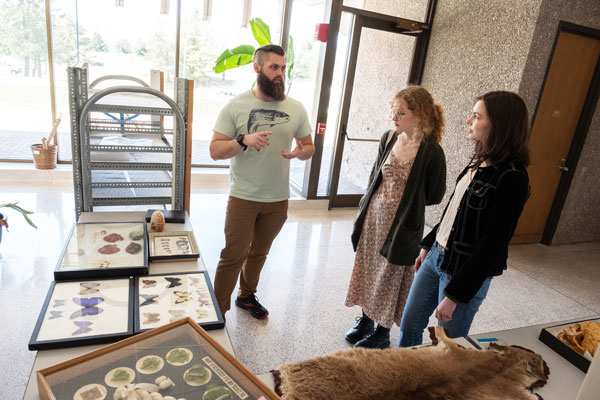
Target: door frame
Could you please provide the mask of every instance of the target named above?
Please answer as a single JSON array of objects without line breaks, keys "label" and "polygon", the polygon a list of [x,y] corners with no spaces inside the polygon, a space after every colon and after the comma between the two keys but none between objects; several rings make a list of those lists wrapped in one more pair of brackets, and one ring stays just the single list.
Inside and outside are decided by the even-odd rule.
[{"label": "door frame", "polygon": [[[558,226],[561,214],[564,207],[575,172],[600,95],[600,56],[594,72],[574,134],[565,164],[568,169],[561,176],[542,236],[541,243],[547,245],[551,245],[555,233]],[[565,32],[600,40],[600,30],[594,29],[560,20],[554,41],[538,96],[530,127],[532,129],[534,125],[540,102],[546,83],[560,33]]]},{"label": "door frame", "polygon": [[[409,76],[409,83],[420,84],[422,79],[433,20],[437,3],[437,0],[428,0],[424,22],[415,21],[350,7],[343,5],[343,0],[327,0],[329,7],[325,7],[329,13],[328,18],[329,22],[326,48],[318,75],[318,81],[319,93],[315,127],[321,124],[325,125],[328,117],[328,112],[331,94],[331,83],[333,79],[334,67],[337,49],[337,41],[343,12],[349,12],[356,17],[360,16],[366,20],[386,21],[387,25],[393,25],[395,30],[400,30],[405,34],[415,36],[416,40]],[[311,159],[306,162],[304,180],[301,191],[303,196],[308,199],[327,199],[331,197],[331,188],[328,187],[328,195],[318,195],[318,189],[324,143],[324,134],[318,134],[315,129],[314,141],[315,151]],[[349,206],[356,206],[361,195],[356,199],[334,207]],[[330,127],[330,131],[338,135],[337,127]],[[329,180],[330,184],[333,176],[330,172]]]}]

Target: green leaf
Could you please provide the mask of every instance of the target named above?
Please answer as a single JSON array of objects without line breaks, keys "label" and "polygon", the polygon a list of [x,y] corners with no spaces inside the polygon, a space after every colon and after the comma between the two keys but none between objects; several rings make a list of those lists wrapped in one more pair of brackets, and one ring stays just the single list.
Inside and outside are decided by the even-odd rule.
[{"label": "green leaf", "polygon": [[263,46],[271,43],[270,28],[262,19],[258,18],[250,19],[250,24],[253,35],[257,42],[258,42],[259,46]]},{"label": "green leaf", "polygon": [[213,68],[214,73],[221,73],[227,70],[239,67],[247,64],[251,62],[255,49],[252,45],[243,45],[230,49],[226,49],[217,59]]},{"label": "green leaf", "polygon": [[21,213],[28,224],[34,228],[37,229],[37,227],[31,220],[28,216],[28,214],[33,214],[33,212],[31,211],[26,210],[21,207],[17,205],[19,203],[17,202],[14,203],[0,204],[0,208],[10,208]]},{"label": "green leaf", "polygon": [[294,42],[293,38],[290,34],[289,38],[288,47],[286,57],[287,71],[287,75],[288,81],[290,81],[292,77],[293,69],[295,62],[295,56],[293,44]]}]

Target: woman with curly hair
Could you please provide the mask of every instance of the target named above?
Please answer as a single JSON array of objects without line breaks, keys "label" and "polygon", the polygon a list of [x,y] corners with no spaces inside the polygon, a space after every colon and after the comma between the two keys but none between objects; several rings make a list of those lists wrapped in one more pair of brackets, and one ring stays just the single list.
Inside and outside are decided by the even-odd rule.
[{"label": "woman with curly hair", "polygon": [[427,90],[418,86],[412,86],[402,90],[395,95],[392,104],[392,117],[395,127],[381,137],[378,154],[372,168],[366,193],[359,203],[359,211],[352,234],[352,241],[356,254],[345,305],[350,306],[358,305],[362,307],[362,317],[358,317],[356,326],[346,333],[345,339],[357,347],[376,348],[390,347],[389,332],[394,322],[399,326],[406,299],[414,276],[413,263],[419,252],[418,245],[423,235],[425,205],[439,204],[445,192],[446,172],[445,156],[440,144],[445,122],[441,106],[435,102]]}]

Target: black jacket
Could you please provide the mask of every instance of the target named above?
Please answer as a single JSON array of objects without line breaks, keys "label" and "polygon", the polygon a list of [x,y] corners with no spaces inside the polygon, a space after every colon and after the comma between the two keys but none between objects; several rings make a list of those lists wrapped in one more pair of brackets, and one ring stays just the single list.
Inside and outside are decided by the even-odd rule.
[{"label": "black jacket", "polygon": [[[380,252],[390,263],[401,265],[413,265],[419,251],[419,243],[423,237],[425,205],[439,204],[443,198],[446,187],[446,165],[444,153],[440,145],[430,139],[424,139],[418,150],[401,199],[390,230]],[[353,246],[356,251],[369,204],[372,197],[382,180],[382,167],[397,138],[397,132],[390,137],[390,132],[385,132],[380,141],[378,155],[371,172],[367,190],[359,204],[359,212],[355,220],[351,237]]]},{"label": "black jacket", "polygon": [[[499,167],[488,166],[479,168],[461,200],[446,247],[441,269],[451,275],[452,277],[444,292],[447,297],[459,303],[467,303],[477,292],[487,277],[501,275],[507,267],[508,246],[513,234],[525,203],[529,196],[529,181],[526,168],[523,163],[517,160],[503,162]],[[439,222],[421,242],[421,247],[428,249],[433,246],[439,225]],[[467,171],[468,167],[457,177],[457,183]]]}]

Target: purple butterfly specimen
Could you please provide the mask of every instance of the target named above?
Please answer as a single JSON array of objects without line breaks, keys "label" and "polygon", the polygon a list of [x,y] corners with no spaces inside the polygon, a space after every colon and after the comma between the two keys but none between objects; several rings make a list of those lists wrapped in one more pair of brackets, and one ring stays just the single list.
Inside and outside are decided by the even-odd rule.
[{"label": "purple butterfly specimen", "polygon": [[165,277],[166,280],[170,283],[168,287],[167,285],[167,288],[171,288],[175,287],[180,286],[182,285],[181,280],[180,278],[172,277]]},{"label": "purple butterfly specimen", "polygon": [[50,311],[51,315],[49,318],[50,319],[55,319],[63,317],[62,316],[62,312],[64,311]]},{"label": "purple butterfly specimen", "polygon": [[53,306],[54,307],[60,307],[64,305],[65,304],[65,300],[57,299],[55,299],[54,302],[55,302]]},{"label": "purple butterfly specimen", "polygon": [[72,299],[74,303],[79,305],[83,307],[82,309],[76,311],[71,314],[70,319],[75,319],[73,318],[81,317],[97,315],[104,310],[95,306],[105,300],[100,297],[93,297],[91,298],[74,298]]},{"label": "purple butterfly specimen", "polygon": [[94,323],[90,321],[74,321],[75,325],[80,328],[72,333],[72,336],[80,335],[91,331],[92,329],[88,327],[90,326]]},{"label": "purple butterfly specimen", "polygon": [[100,297],[92,297],[90,298],[73,298],[73,302],[83,307],[91,307],[96,305],[104,301],[104,298]]},{"label": "purple butterfly specimen", "polygon": [[90,282],[81,282],[80,285],[80,290],[79,294],[83,295],[88,294],[90,294],[98,292],[100,290],[96,287],[100,286],[100,283]]}]

